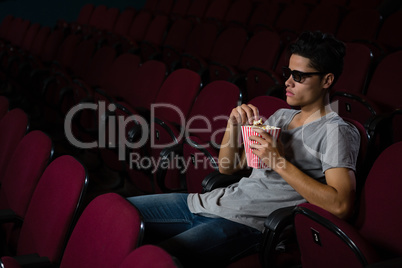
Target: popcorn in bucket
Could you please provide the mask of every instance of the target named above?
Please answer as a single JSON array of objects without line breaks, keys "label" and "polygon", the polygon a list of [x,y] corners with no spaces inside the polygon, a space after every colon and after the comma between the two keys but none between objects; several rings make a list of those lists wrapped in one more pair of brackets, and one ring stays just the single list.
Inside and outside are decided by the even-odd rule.
[{"label": "popcorn in bucket", "polygon": [[262,125],[261,119],[260,121],[255,121],[253,125],[246,126],[242,126],[241,128],[247,161],[248,166],[251,167],[259,169],[270,169],[257,155],[253,154],[252,150],[250,147],[251,144],[256,142],[249,139],[249,136],[262,136],[256,132],[253,128],[258,127],[264,130],[271,135],[274,139],[278,138],[281,131],[281,128],[266,125]]}]

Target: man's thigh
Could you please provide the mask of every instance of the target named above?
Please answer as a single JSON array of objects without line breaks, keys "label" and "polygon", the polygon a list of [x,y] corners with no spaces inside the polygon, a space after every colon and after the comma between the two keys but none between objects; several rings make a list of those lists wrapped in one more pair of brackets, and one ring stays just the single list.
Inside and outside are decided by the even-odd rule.
[{"label": "man's thigh", "polygon": [[237,223],[221,218],[210,218],[199,216],[195,216],[193,227],[162,242],[159,245],[170,253],[175,256],[186,265],[197,263],[210,266],[214,264],[219,265],[226,263],[231,259],[245,252],[251,251],[255,251],[260,242],[261,236],[261,232],[253,228]]}]

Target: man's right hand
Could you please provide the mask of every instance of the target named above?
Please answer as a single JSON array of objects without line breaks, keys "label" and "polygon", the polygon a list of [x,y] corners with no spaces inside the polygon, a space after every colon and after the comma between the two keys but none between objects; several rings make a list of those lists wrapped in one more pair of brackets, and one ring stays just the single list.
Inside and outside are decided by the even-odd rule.
[{"label": "man's right hand", "polygon": [[253,121],[259,119],[259,113],[258,108],[250,104],[243,104],[233,109],[230,115],[229,119],[229,123],[233,126],[251,124],[253,124]]}]

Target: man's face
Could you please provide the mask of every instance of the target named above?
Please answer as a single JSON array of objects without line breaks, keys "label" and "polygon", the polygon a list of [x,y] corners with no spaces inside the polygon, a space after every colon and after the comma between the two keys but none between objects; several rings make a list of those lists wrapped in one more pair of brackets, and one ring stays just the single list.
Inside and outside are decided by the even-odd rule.
[{"label": "man's face", "polygon": [[[294,54],[290,58],[289,64],[289,68],[293,75],[290,75],[289,78],[285,81],[286,91],[286,96],[288,104],[292,106],[298,106],[317,105],[321,102],[326,91],[323,75],[318,74],[318,70],[315,69],[309,66],[310,60],[307,58]],[[306,73],[314,73],[312,74],[304,74]],[[298,82],[296,81],[301,80]]]}]

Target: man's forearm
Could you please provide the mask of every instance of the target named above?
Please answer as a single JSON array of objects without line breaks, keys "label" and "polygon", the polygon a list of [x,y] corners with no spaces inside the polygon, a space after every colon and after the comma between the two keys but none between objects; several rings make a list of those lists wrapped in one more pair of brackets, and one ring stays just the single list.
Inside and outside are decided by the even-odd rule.
[{"label": "man's forearm", "polygon": [[242,150],[242,146],[239,141],[240,135],[240,126],[235,126],[228,124],[226,131],[222,140],[221,146],[219,154],[219,171],[224,174],[232,174],[241,168],[242,164],[242,156],[241,152]]},{"label": "man's forearm", "polygon": [[[348,217],[352,209],[353,205],[355,189],[353,173],[343,168],[339,168],[331,170],[332,174],[326,174],[328,184],[324,184],[312,178],[304,173],[299,169],[286,160],[283,166],[274,169],[285,180],[300,194],[309,202],[318,206],[341,218],[345,218]],[[336,177],[336,180],[342,183],[331,185],[334,177]]]}]

